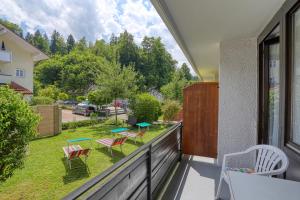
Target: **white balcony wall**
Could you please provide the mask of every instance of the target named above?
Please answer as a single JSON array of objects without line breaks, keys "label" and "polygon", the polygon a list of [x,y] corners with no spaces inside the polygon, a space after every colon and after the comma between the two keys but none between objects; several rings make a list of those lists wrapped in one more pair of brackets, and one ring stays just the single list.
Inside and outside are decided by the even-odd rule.
[{"label": "white balcony wall", "polygon": [[11,62],[12,60],[12,53],[10,51],[6,51],[0,50],[0,62]]},{"label": "white balcony wall", "polygon": [[5,83],[3,84],[7,84],[11,83],[12,79],[12,76],[4,75],[0,73],[0,82],[1,84]]},{"label": "white balcony wall", "polygon": [[[218,163],[221,164],[223,159],[223,154],[244,150],[257,143],[257,106],[258,88],[257,83],[258,77],[257,54],[257,41],[254,37],[250,39],[241,39],[221,42],[220,49],[220,80],[219,87],[220,85],[219,114],[218,157]],[[246,160],[240,159],[241,163]]]}]

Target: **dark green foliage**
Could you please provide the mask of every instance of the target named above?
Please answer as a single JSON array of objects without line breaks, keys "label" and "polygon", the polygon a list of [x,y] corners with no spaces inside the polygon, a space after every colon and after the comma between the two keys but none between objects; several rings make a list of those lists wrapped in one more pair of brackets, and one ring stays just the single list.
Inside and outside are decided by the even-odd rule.
[{"label": "dark green foliage", "polygon": [[145,84],[147,88],[151,88],[160,89],[164,85],[171,81],[172,75],[175,70],[176,61],[172,59],[172,56],[166,51],[165,47],[162,43],[160,38],[148,37],[144,37],[142,44],[141,59],[141,63],[138,67],[138,71],[144,76],[145,80]]},{"label": "dark green foliage", "polygon": [[32,104],[30,105],[50,105],[54,103],[54,99],[53,99],[49,97],[40,96],[36,96],[34,97],[33,97],[30,103]]},{"label": "dark green foliage", "polygon": [[62,123],[62,130],[64,130],[76,128],[81,127],[94,125],[101,122],[102,121],[96,120],[84,120],[80,121],[72,122]]},{"label": "dark green foliage", "polygon": [[105,94],[99,90],[96,90],[89,92],[88,97],[89,102],[92,104],[96,105],[98,107],[108,103],[112,102],[112,97]]},{"label": "dark green foliage", "polygon": [[67,39],[67,51],[68,53],[73,50],[73,49],[75,46],[75,40],[72,34],[70,34]]},{"label": "dark green foliage", "polygon": [[22,166],[26,151],[26,147],[31,139],[35,136],[39,119],[38,115],[33,112],[30,107],[22,98],[19,94],[17,94],[12,90],[5,87],[0,87],[0,182],[5,181],[8,177],[12,176],[14,170]]},{"label": "dark green foliage", "polygon": [[188,67],[186,63],[183,63],[180,69],[179,70],[182,74],[184,78],[188,81],[191,81],[193,77],[191,73],[190,74],[190,69]]},{"label": "dark green foliage", "polygon": [[85,51],[81,52],[75,50],[70,53],[64,56],[57,55],[45,61],[38,64],[35,68],[35,79],[41,82],[42,86],[50,85],[56,85],[61,91],[66,93],[73,97],[80,95],[86,95],[91,87],[95,85],[97,74],[101,73],[102,69],[110,65],[106,60],[101,57],[95,55],[89,51]]},{"label": "dark green foliage", "polygon": [[157,120],[161,113],[161,110],[159,101],[153,96],[147,93],[143,93],[136,96],[131,102],[131,108],[133,112],[133,115],[137,118],[138,122],[152,122]]},{"label": "dark green foliage", "polygon": [[55,30],[54,30],[51,36],[50,47],[50,52],[53,54],[58,54],[63,55],[67,53],[67,48],[63,37],[60,33]]},{"label": "dark green foliage", "polygon": [[188,82],[180,72],[180,70],[177,70],[173,76],[172,81],[165,85],[161,88],[161,92],[163,95],[165,99],[177,100],[178,101],[182,103],[183,101],[183,90],[188,84]]}]

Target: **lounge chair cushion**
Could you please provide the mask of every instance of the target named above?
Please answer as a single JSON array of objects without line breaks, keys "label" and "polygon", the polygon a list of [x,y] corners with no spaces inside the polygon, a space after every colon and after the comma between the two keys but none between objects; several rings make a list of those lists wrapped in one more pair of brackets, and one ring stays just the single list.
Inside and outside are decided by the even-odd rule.
[{"label": "lounge chair cushion", "polygon": [[111,146],[113,144],[114,140],[115,139],[109,138],[104,138],[106,139],[102,139],[96,140],[96,142],[102,144],[106,146]]}]

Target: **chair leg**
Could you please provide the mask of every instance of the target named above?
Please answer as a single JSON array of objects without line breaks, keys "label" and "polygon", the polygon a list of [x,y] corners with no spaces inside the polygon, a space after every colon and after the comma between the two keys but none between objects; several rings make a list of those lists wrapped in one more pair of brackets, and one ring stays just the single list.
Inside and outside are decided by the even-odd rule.
[{"label": "chair leg", "polygon": [[69,166],[70,170],[71,168],[71,160],[68,160]]},{"label": "chair leg", "polygon": [[224,180],[222,173],[221,175],[218,187],[217,193],[215,198],[216,200],[220,199],[220,195],[222,187],[222,182],[223,184]]},{"label": "chair leg", "polygon": [[110,147],[111,156],[113,157],[112,147]]}]

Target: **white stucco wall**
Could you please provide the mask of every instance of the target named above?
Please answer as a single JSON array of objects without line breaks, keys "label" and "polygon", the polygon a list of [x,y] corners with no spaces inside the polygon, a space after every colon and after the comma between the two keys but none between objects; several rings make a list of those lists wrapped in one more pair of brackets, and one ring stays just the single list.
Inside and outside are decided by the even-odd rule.
[{"label": "white stucco wall", "polygon": [[257,82],[258,78],[257,55],[257,42],[255,38],[249,39],[241,39],[221,42],[220,47],[220,59],[219,90],[220,94],[219,105],[219,125],[218,129],[219,133],[218,138],[218,163],[221,164],[223,159],[223,154],[244,150],[250,146],[255,145],[257,140],[257,101],[258,91]]},{"label": "white stucco wall", "polygon": [[[12,62],[10,63],[0,63],[0,73],[12,75],[11,80],[28,89],[33,92],[33,70],[34,64],[32,56],[30,53],[23,49],[14,41],[3,35],[4,36],[0,36],[0,45],[3,40],[7,51],[11,51],[12,53]],[[16,69],[19,68],[25,70],[25,77],[21,78],[22,77],[16,77]]]}]

